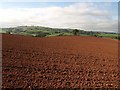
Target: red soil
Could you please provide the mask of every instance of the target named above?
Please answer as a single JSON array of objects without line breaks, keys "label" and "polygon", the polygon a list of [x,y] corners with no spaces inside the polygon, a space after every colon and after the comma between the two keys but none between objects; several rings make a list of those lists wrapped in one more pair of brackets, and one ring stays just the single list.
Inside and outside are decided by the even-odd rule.
[{"label": "red soil", "polygon": [[118,41],[116,40],[101,38],[92,37],[78,36],[65,36],[55,37],[41,38],[26,36],[15,35],[11,35],[3,34],[2,38],[3,42],[2,41],[3,49],[3,58],[2,62],[3,68],[3,75],[2,73],[3,82],[2,86],[5,88],[12,88],[10,87],[19,88],[59,88],[97,88],[95,87],[113,88],[118,87]]}]

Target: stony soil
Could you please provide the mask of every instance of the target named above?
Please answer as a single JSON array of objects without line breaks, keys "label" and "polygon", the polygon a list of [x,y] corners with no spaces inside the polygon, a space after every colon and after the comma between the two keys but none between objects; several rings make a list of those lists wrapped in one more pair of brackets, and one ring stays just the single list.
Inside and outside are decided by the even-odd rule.
[{"label": "stony soil", "polygon": [[51,37],[41,38],[26,36],[15,35],[11,35],[3,34],[2,37],[2,46],[3,44],[2,51],[2,57],[3,55],[2,64],[3,65],[2,72],[2,76],[3,82],[2,86],[5,88],[13,88],[11,87],[18,88],[98,88],[96,87],[103,88],[101,87],[108,88],[117,88],[118,86],[118,41],[116,40],[101,38],[82,36],[69,36]]}]

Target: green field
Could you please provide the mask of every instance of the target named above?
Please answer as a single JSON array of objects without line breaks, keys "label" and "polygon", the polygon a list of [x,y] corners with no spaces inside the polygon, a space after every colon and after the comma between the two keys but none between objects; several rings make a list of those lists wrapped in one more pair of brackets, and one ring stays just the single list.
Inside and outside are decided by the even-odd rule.
[{"label": "green field", "polygon": [[0,29],[0,33],[6,33],[6,31],[3,31],[1,27]]},{"label": "green field", "polygon": [[114,38],[118,37],[118,34],[100,34],[98,35],[106,38],[111,38],[116,39]]}]

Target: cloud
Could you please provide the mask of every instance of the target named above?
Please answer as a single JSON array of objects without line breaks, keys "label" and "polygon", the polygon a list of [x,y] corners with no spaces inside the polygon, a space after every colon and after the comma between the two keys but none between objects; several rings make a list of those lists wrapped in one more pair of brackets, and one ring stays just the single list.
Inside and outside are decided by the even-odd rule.
[{"label": "cloud", "polygon": [[1,14],[0,15],[0,27],[8,27],[24,25],[33,25],[46,26],[50,27],[65,28],[76,28],[88,30],[92,30],[107,31],[116,31],[117,33],[117,19],[113,19],[113,18],[115,15],[108,10],[104,9],[104,10],[99,7],[94,3],[76,3],[65,7],[56,7],[58,6],[53,7],[35,8],[10,8],[0,9]]}]

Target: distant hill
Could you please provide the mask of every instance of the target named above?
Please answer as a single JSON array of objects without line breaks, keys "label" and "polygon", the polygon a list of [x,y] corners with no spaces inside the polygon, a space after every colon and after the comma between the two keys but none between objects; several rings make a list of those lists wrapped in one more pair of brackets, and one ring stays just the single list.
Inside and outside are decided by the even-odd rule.
[{"label": "distant hill", "polygon": [[[0,28],[0,33],[6,33],[13,34],[28,35],[38,37],[43,37],[58,36],[63,36],[70,35],[74,35],[73,32],[73,31],[77,29],[71,29],[57,28],[44,27],[40,26],[17,26],[19,27],[5,28]],[[76,30],[80,30],[79,31],[78,35],[85,36],[90,36],[103,37],[107,37],[111,38],[118,39],[118,35],[117,33],[107,32],[92,31],[87,31],[78,29]]]}]

